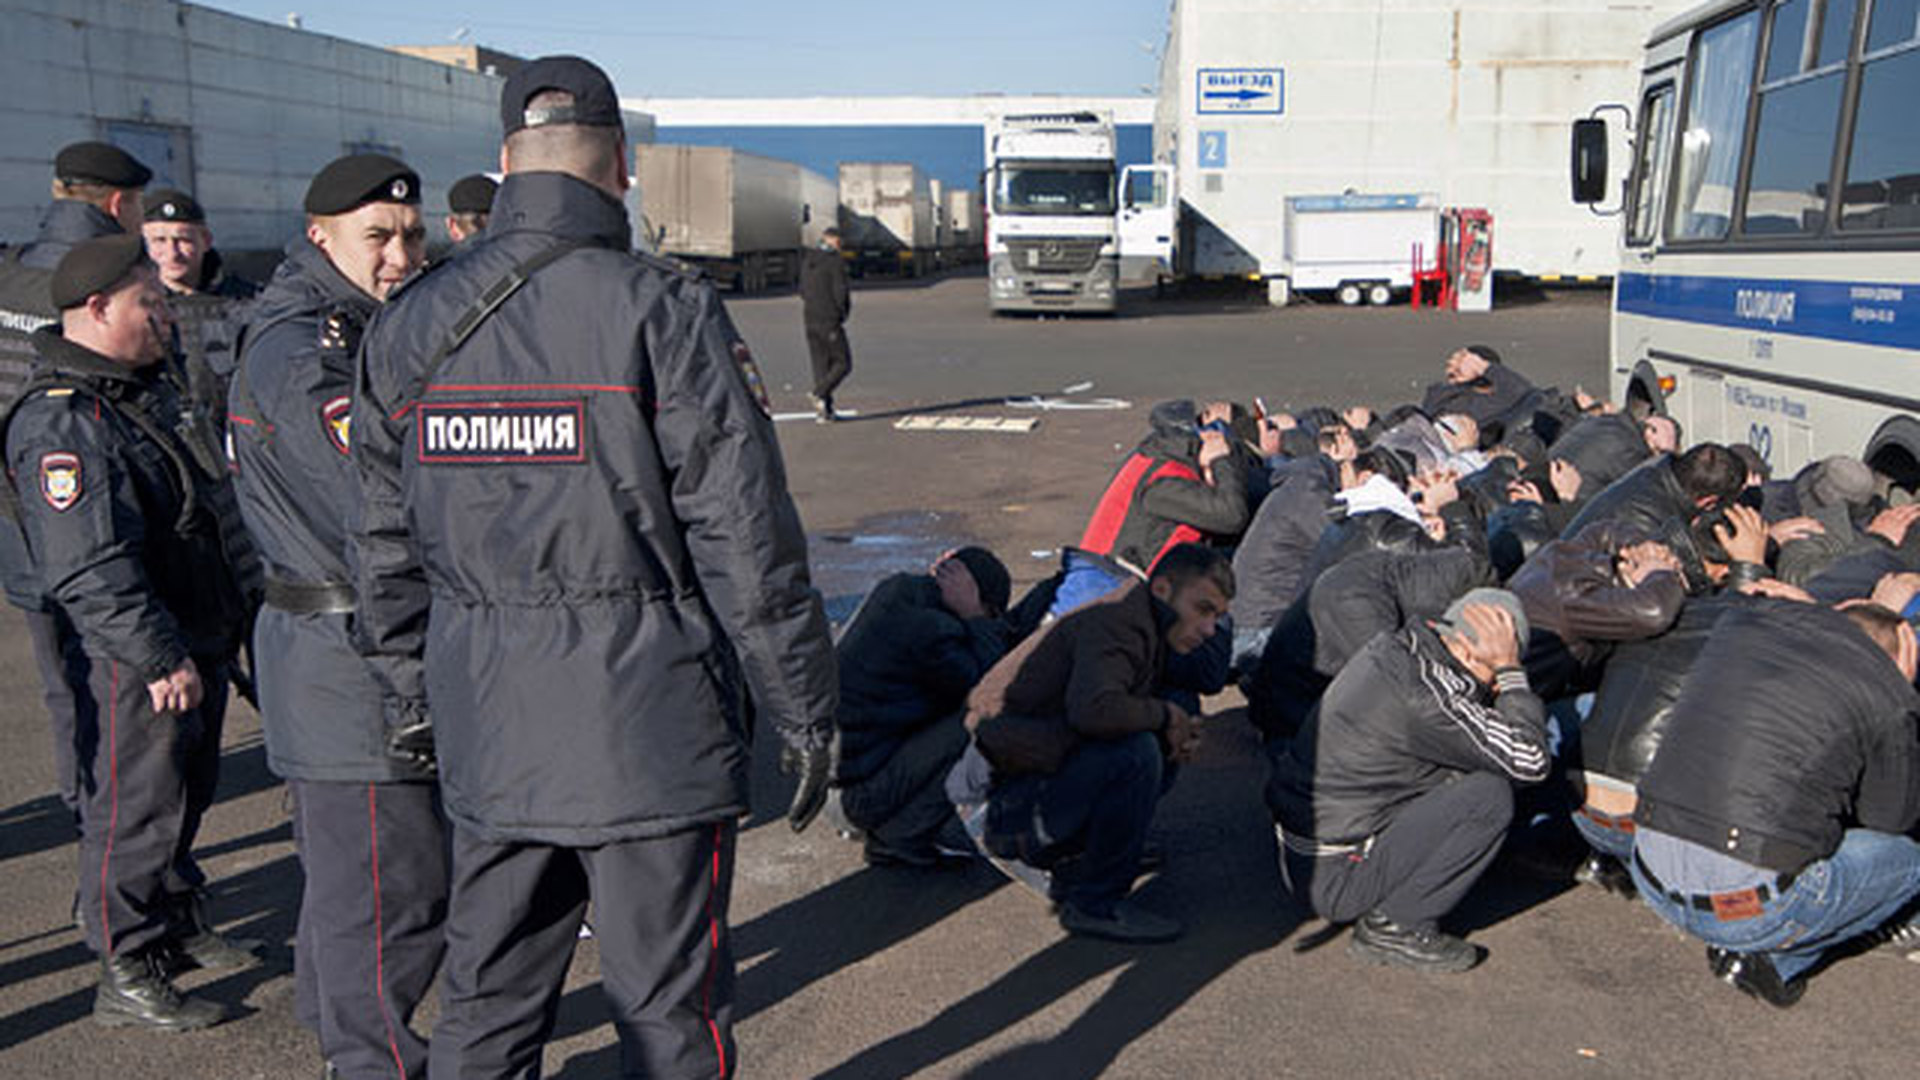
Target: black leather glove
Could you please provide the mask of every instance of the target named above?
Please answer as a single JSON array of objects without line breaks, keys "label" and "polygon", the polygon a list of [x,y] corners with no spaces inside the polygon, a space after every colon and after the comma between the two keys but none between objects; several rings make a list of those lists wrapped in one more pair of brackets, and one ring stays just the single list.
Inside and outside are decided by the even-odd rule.
[{"label": "black leather glove", "polygon": [[796,833],[803,832],[820,812],[825,804],[832,775],[832,756],[828,747],[804,749],[788,746],[782,752],[780,766],[782,774],[797,778],[796,790],[787,816],[792,830]]},{"label": "black leather glove", "polygon": [[428,774],[437,773],[437,763],[432,724],[426,720],[418,720],[388,729],[387,754]]}]

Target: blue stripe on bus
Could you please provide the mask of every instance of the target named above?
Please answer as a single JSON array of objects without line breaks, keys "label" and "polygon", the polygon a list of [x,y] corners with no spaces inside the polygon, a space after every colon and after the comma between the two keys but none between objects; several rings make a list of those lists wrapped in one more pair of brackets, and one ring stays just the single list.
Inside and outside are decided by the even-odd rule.
[{"label": "blue stripe on bus", "polygon": [[1616,280],[1616,307],[1621,312],[1664,319],[1883,347],[1920,351],[1920,284],[1873,282],[1846,282],[1623,273]]}]

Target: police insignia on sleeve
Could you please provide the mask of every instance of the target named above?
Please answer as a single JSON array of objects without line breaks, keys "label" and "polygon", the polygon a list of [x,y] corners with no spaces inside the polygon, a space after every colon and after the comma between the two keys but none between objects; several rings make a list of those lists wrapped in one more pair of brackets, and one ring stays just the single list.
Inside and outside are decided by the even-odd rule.
[{"label": "police insignia on sleeve", "polygon": [[328,401],[321,407],[321,417],[324,429],[331,444],[343,455],[350,453],[351,440],[351,399],[345,396],[339,396]]},{"label": "police insignia on sleeve", "polygon": [[82,473],[80,460],[76,454],[62,452],[43,454],[40,464],[40,483],[42,494],[49,506],[59,513],[71,508],[79,499],[82,493]]},{"label": "police insignia on sleeve", "polygon": [[763,414],[771,418],[772,410],[770,398],[762,375],[745,341],[735,341],[732,346],[733,358],[749,390]]},{"label": "police insignia on sleeve", "polygon": [[352,353],[357,350],[362,330],[359,320],[346,311],[334,311],[323,319],[319,330],[318,345],[324,350]]}]

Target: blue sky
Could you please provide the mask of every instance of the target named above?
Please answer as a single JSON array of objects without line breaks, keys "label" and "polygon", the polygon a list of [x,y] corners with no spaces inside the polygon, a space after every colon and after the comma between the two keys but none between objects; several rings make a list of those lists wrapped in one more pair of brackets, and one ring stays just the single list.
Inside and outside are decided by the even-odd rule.
[{"label": "blue sky", "polygon": [[680,0],[590,0],[541,4],[516,0],[212,0],[207,6],[277,23],[297,11],[307,29],[379,45],[448,43],[464,28],[467,41],[525,56],[559,52],[586,54],[608,70],[622,95],[690,97],[952,94],[981,92],[1134,95],[1155,83],[1169,0],[713,0],[691,3]]}]

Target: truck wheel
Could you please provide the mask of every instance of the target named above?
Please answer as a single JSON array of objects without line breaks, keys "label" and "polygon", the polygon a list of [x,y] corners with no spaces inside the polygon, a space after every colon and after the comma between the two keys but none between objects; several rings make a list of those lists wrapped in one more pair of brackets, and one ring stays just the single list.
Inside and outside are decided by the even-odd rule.
[{"label": "truck wheel", "polygon": [[1367,299],[1370,304],[1377,307],[1385,307],[1391,303],[1393,295],[1391,287],[1385,283],[1374,283],[1367,288]]},{"label": "truck wheel", "polygon": [[1341,283],[1337,290],[1336,296],[1340,304],[1347,306],[1357,306],[1362,302],[1363,293],[1359,284],[1351,282]]}]

